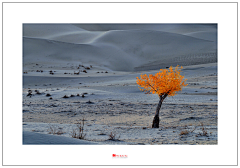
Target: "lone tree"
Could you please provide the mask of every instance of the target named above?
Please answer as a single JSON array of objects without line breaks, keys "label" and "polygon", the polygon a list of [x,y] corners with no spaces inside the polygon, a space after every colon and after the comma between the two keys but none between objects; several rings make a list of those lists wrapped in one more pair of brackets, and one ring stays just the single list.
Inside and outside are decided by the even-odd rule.
[{"label": "lone tree", "polygon": [[183,87],[188,85],[185,83],[187,79],[182,79],[185,77],[181,75],[180,74],[182,67],[177,66],[174,71],[172,66],[168,69],[160,69],[160,71],[154,75],[150,74],[149,76],[146,74],[141,74],[139,79],[138,76],[136,82],[140,87],[144,88],[142,89],[140,88],[141,91],[145,91],[147,93],[158,94],[159,98],[159,102],[157,107],[156,110],[152,125],[152,128],[159,128],[159,113],[162,103],[167,96],[172,96],[176,95],[176,92],[181,91]]}]

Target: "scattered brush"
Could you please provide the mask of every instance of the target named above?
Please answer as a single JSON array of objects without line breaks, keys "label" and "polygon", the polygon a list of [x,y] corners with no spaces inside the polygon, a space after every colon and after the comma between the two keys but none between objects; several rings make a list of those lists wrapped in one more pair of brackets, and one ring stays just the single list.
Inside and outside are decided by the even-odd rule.
[{"label": "scattered brush", "polygon": [[87,73],[87,71],[85,70],[82,71],[85,73]]},{"label": "scattered brush", "polygon": [[71,94],[70,97],[74,97],[76,96]]},{"label": "scattered brush", "polygon": [[182,132],[178,135],[185,135],[189,134],[189,131],[187,130],[183,130],[185,131],[180,131]]},{"label": "scattered brush", "polygon": [[64,98],[69,98],[69,97],[65,95],[66,96],[61,97]]},{"label": "scattered brush", "polygon": [[43,94],[38,91],[36,93],[36,94],[40,95]]},{"label": "scattered brush", "polygon": [[84,132],[84,121],[85,121],[83,117],[82,122],[77,122],[76,124],[77,128],[75,129],[73,129],[72,133],[71,131],[72,135],[72,138],[80,139],[84,139],[86,135]]},{"label": "scattered brush", "polygon": [[48,72],[51,74],[52,76],[54,74],[52,70]]},{"label": "scattered brush", "polygon": [[[181,136],[182,135],[188,135],[188,134],[193,132],[196,128],[196,127],[192,130],[186,130],[181,131],[179,135]],[[187,129],[188,127],[186,124],[185,127]]]},{"label": "scattered brush", "polygon": [[36,94],[40,95],[43,94],[38,91],[40,90],[35,90]]},{"label": "scattered brush", "polygon": [[91,104],[95,104],[89,100],[88,102],[85,103]]},{"label": "scattered brush", "polygon": [[80,71],[79,72],[75,72],[74,70],[74,74],[79,75]]},{"label": "scattered brush", "polygon": [[48,93],[47,92],[46,96],[49,97],[52,95]]},{"label": "scattered brush", "polygon": [[48,130],[49,134],[60,135],[64,134],[65,132],[62,131],[62,128],[54,126],[55,125],[50,125],[49,123],[49,127]]},{"label": "scattered brush", "polygon": [[120,136],[119,135],[116,139],[116,134],[111,132],[109,135],[109,136],[108,140],[117,141],[119,141]]},{"label": "scattered brush", "polygon": [[32,90],[28,90],[28,92],[27,96],[30,96],[31,98],[32,94]]},{"label": "scattered brush", "polygon": [[87,93],[82,93],[82,97],[84,98],[86,94],[89,94]]},{"label": "scattered brush", "polygon": [[201,131],[202,129],[202,133],[200,133],[197,135],[195,136],[207,136],[208,137],[209,136],[207,131],[206,128],[205,129],[202,122],[200,122],[201,126],[202,126]]},{"label": "scattered brush", "polygon": [[31,97],[32,95],[32,93],[30,92],[26,95]]}]

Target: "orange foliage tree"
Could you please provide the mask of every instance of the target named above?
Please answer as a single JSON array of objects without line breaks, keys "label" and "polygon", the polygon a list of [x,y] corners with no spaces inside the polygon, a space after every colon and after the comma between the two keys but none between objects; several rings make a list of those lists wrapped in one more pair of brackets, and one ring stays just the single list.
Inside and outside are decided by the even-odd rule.
[{"label": "orange foliage tree", "polygon": [[140,89],[141,91],[145,91],[145,92],[154,94],[158,94],[159,98],[159,102],[157,107],[156,110],[152,125],[152,128],[159,128],[159,113],[162,103],[167,96],[172,96],[176,95],[176,92],[181,91],[183,87],[188,85],[185,83],[187,79],[182,79],[185,77],[181,75],[180,74],[182,67],[177,66],[174,71],[172,66],[168,69],[160,69],[160,71],[154,75],[150,74],[149,76],[145,74],[141,74],[139,79],[137,76],[136,83],[141,87]]}]

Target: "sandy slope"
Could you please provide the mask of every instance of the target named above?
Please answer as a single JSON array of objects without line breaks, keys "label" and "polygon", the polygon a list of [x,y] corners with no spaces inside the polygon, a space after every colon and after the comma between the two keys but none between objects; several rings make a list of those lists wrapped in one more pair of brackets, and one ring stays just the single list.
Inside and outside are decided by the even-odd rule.
[{"label": "sandy slope", "polygon": [[[217,144],[217,31],[215,25],[160,25],[154,24],[146,25],[115,25],[111,24],[105,25],[94,24],[90,25],[72,24],[57,25],[45,24],[25,24],[23,30],[23,130],[47,134],[48,124],[53,123],[59,124],[55,127],[63,128],[65,132],[62,136],[71,137],[71,129],[82,117],[86,117],[86,139],[104,144],[164,144],[168,143],[177,144]],[[176,96],[167,98],[162,110],[161,129],[150,129],[152,120],[158,99],[157,95],[146,95],[139,90],[135,80],[141,73],[154,74],[161,68],[165,68],[172,65],[183,65],[183,74],[188,80],[188,85]],[[108,135],[112,132],[121,135],[121,141],[108,141]],[[202,127],[201,122],[208,131],[208,136],[201,136]],[[189,130],[189,134],[180,136],[181,132]],[[27,138],[31,139],[32,133],[28,133]],[[33,92],[31,96],[27,96],[29,92]],[[63,98],[65,95],[70,98]],[[34,143],[43,143],[39,141]]]},{"label": "sandy slope", "polygon": [[169,32],[182,34],[186,33],[200,31],[211,31],[215,30],[216,32],[216,25],[212,24],[73,24],[76,26],[83,29],[90,31],[100,31],[119,30],[132,30],[136,29],[147,30],[151,30]]},{"label": "sandy slope", "polygon": [[201,39],[212,41],[217,42],[217,36],[216,31],[196,31],[198,32],[186,33],[185,35]]},{"label": "sandy slope", "polygon": [[78,145],[95,145],[98,143],[92,143],[88,141],[81,140],[81,141],[78,140],[73,138],[53,135],[43,134],[37,133],[30,131],[32,132],[27,131],[23,131],[23,144],[30,144],[34,145],[38,144],[42,144],[61,145]]},{"label": "sandy slope", "polygon": [[66,34],[72,34],[70,33],[85,31],[85,30],[70,24],[24,24],[23,27],[23,36],[32,37],[50,38],[52,37],[61,35]]},{"label": "sandy slope", "polygon": [[[217,48],[216,41],[210,41],[203,38],[208,35],[205,33],[204,37],[200,38],[196,38],[196,36],[202,36],[203,33],[197,35],[192,32],[187,35],[151,30],[112,30],[104,32],[95,32],[83,31],[80,29],[77,33],[75,29],[71,24],[69,27],[56,25],[57,28],[56,33],[52,33],[53,29],[51,25],[49,29],[39,26],[36,31],[30,31],[28,27],[34,30],[38,26],[26,25],[24,28],[23,40],[24,46],[24,68],[27,68],[27,64],[35,62],[41,64],[47,64],[47,62],[57,61],[84,64],[94,64],[94,65],[106,67],[111,70],[120,71],[131,71],[151,69],[157,69],[164,68],[171,65],[176,66],[176,64],[187,65],[211,62],[216,62],[216,52]],[[189,57],[193,59],[179,59],[182,57]],[[157,63],[159,66],[154,65],[152,68],[152,63]],[[192,38],[189,34],[194,34]],[[211,29],[212,37],[214,34]],[[210,39],[214,38],[209,36]]]}]

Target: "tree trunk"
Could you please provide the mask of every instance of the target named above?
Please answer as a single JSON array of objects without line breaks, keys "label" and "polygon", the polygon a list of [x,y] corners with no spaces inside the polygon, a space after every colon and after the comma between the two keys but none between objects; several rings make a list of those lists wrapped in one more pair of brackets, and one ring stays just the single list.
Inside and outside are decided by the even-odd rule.
[{"label": "tree trunk", "polygon": [[159,128],[159,112],[161,107],[162,101],[161,99],[163,98],[160,98],[158,105],[156,109],[155,115],[153,120],[152,127],[153,128]]},{"label": "tree trunk", "polygon": [[159,128],[159,115],[155,115],[153,120],[152,127],[153,128]]},{"label": "tree trunk", "polygon": [[152,125],[152,128],[159,128],[159,120],[160,122],[159,115],[160,109],[163,101],[167,96],[167,94],[164,95],[162,96],[163,95],[159,96],[160,99],[157,107],[156,110]]}]

